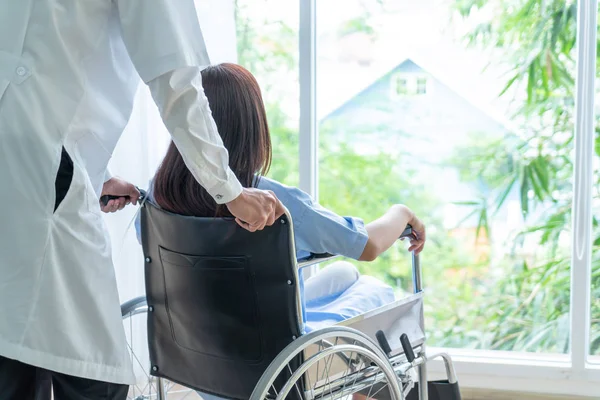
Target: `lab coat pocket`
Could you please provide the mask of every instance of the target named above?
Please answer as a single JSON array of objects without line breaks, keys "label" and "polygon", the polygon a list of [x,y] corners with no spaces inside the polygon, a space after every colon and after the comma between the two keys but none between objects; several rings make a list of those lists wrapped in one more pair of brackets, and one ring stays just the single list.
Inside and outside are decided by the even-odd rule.
[{"label": "lab coat pocket", "polygon": [[56,174],[55,183],[55,198],[54,213],[62,202],[66,196],[69,191],[73,179],[73,175],[74,169],[73,162],[70,156],[64,147],[62,147],[61,157],[58,170]]},{"label": "lab coat pocket", "polygon": [[101,217],[101,213],[98,201],[88,175],[85,170],[80,161],[80,154],[69,145],[62,147],[59,165],[55,177],[55,193],[54,214],[59,217],[76,218],[82,218],[86,219],[91,217],[94,220]]}]

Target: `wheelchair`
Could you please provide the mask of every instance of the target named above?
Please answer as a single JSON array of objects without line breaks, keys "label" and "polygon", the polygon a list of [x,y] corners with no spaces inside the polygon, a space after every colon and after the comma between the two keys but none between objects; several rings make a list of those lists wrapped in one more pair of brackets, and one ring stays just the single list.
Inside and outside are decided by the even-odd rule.
[{"label": "wheelchair", "polygon": [[[141,207],[141,238],[145,263],[145,296],[126,301],[121,308],[132,360],[141,379],[130,389],[129,400],[149,399],[168,400],[200,398],[195,391],[228,399],[273,400],[330,400],[350,397],[399,400],[461,400],[460,391],[451,359],[446,353],[426,355],[422,286],[419,257],[412,254],[413,294],[377,309],[322,329],[306,333],[303,313],[301,269],[335,258],[330,254],[313,255],[297,262],[291,217],[287,212],[272,226],[253,234],[239,227],[233,219],[188,217],[167,212],[145,199]],[[442,357],[448,378],[442,381],[427,381],[427,361]],[[134,338],[146,336],[148,340],[134,346]],[[409,225],[400,239],[414,235]]]}]

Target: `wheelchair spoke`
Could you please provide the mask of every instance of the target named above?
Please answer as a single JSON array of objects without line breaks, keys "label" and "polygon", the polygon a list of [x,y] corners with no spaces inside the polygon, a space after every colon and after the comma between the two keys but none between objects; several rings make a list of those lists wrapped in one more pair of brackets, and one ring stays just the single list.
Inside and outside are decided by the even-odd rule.
[{"label": "wheelchair spoke", "polygon": [[[138,389],[139,393],[140,396],[144,396],[145,399],[146,395],[145,394],[148,389],[149,389],[149,392],[148,394],[150,399],[152,396],[152,386],[150,386],[150,383],[146,383],[146,385],[142,388],[144,389],[140,389],[139,386],[136,385],[134,386]],[[138,398],[134,394],[133,398],[136,399]]]},{"label": "wheelchair spoke", "polygon": [[311,394],[311,399],[314,399],[314,388],[311,383],[310,377],[310,373],[307,373],[306,375],[308,383],[307,388],[310,388]]},{"label": "wheelchair spoke", "polygon": [[367,400],[371,398],[371,392],[377,381],[379,376],[379,372],[377,372],[374,380],[372,384],[366,397],[367,399]]},{"label": "wheelchair spoke", "polygon": [[278,396],[278,392],[274,384],[271,386],[274,392],[276,398]]},{"label": "wheelchair spoke", "polygon": [[149,382],[151,382],[151,376],[146,372],[143,364],[135,354],[131,346],[128,343],[128,346],[131,351],[133,357],[134,357],[138,364],[141,368]]},{"label": "wheelchair spoke", "polygon": [[[358,378],[359,374],[357,373],[356,373],[353,381],[351,387],[354,387]],[[359,361],[364,365],[364,360]],[[359,363],[359,368],[356,369],[360,370],[361,369]]]},{"label": "wheelchair spoke", "polygon": [[127,343],[127,347],[130,354],[130,360],[137,372],[137,366],[143,372],[144,382],[140,384],[136,383],[130,386],[128,396],[127,398],[135,400],[142,399],[156,399],[158,395],[158,389],[154,378],[149,373],[149,365],[145,365],[136,353],[135,349],[144,347],[141,342],[138,346],[135,343],[136,337],[134,327],[133,316],[139,314],[129,313],[123,319],[129,319],[129,321],[125,322],[126,331],[129,330],[129,335]]},{"label": "wheelchair spoke", "polygon": [[[317,363],[316,377],[315,388],[319,379],[319,367],[320,361],[319,363]],[[322,341],[319,341],[319,345],[317,353],[322,351]]]},{"label": "wheelchair spoke", "polygon": [[[166,380],[160,380],[150,375],[150,367],[147,350],[146,335],[136,333],[142,333],[147,328],[145,318],[141,317],[146,315],[146,309],[137,309],[127,313],[123,317],[123,325],[127,341],[127,348],[130,353],[128,357],[134,367],[134,371],[136,376],[136,383],[130,386],[126,398],[129,400],[158,400],[159,392],[158,387],[159,381],[162,385],[164,390],[165,396],[172,395],[174,399],[182,400],[195,398],[200,399],[194,390],[182,387],[173,382]],[[139,320],[133,321],[133,316],[138,316]],[[141,368],[142,374],[137,370]]]},{"label": "wheelchair spoke", "polygon": [[333,353],[330,357],[329,355],[329,362],[328,364],[326,360],[325,385],[326,388],[328,384],[329,386],[329,390],[330,396],[332,395],[331,386],[329,382],[329,373],[331,365],[333,361],[334,354]]},{"label": "wheelchair spoke", "polygon": [[[294,384],[295,387],[297,392],[298,392],[299,398],[299,399],[303,399],[304,397],[303,393],[302,392],[298,387],[298,382],[297,380]],[[291,377],[292,374],[293,376],[293,372],[289,364],[288,363],[287,367]]]},{"label": "wheelchair spoke", "polygon": [[384,383],[386,384],[383,384],[381,388],[376,391],[372,396],[373,399],[375,399],[378,393],[380,393],[384,388],[388,387],[388,383]]},{"label": "wheelchair spoke", "polygon": [[[326,373],[327,359],[324,360],[325,365],[323,369],[323,371],[320,375],[318,374],[317,373],[315,384],[315,389],[319,383],[320,382],[322,381],[325,374]],[[318,361],[317,366],[317,371],[319,366],[319,365],[321,361]]]},{"label": "wheelchair spoke", "polygon": [[[192,393],[191,389],[189,392],[188,390],[188,393],[183,396],[180,400],[184,400]],[[174,384],[173,385],[174,387]]]},{"label": "wheelchair spoke", "polygon": [[[348,368],[344,376],[343,375],[344,381],[341,391],[342,396],[344,395],[347,382],[351,369],[349,365]],[[354,352],[351,352],[349,357],[352,363],[352,361]]]}]

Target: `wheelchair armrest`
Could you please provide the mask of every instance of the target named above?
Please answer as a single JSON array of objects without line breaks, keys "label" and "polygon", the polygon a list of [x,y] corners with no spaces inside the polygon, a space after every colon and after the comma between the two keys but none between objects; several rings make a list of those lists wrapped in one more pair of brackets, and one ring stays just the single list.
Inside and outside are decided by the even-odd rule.
[{"label": "wheelchair armrest", "polygon": [[334,255],[327,253],[323,253],[319,254],[311,253],[308,257],[304,258],[298,260],[298,269],[301,269],[310,266],[337,258],[340,255]]}]

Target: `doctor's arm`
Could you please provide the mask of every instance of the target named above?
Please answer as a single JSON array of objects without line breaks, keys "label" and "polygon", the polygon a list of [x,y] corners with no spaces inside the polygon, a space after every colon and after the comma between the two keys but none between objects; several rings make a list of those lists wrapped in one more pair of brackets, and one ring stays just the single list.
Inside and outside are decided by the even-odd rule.
[{"label": "doctor's arm", "polygon": [[148,85],[165,124],[186,165],[196,179],[219,204],[226,204],[241,226],[251,231],[259,230],[273,223],[283,212],[281,204],[272,192],[251,188],[243,188],[228,165],[228,153],[224,146],[214,121],[202,86],[201,69],[195,66],[181,68],[168,72],[149,82]]},{"label": "doctor's arm", "polygon": [[205,47],[193,0],[157,0],[150,2],[143,0],[116,0],[121,24],[123,39],[131,59],[143,81],[148,85],[162,118],[186,164],[195,178],[219,204],[225,204],[241,226],[251,231],[259,230],[275,221],[284,212],[281,204],[272,193],[252,188],[243,188],[229,167],[228,154],[219,135],[202,86],[201,69],[210,63]]}]

